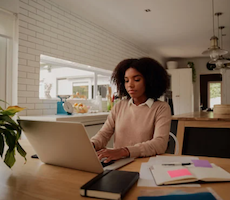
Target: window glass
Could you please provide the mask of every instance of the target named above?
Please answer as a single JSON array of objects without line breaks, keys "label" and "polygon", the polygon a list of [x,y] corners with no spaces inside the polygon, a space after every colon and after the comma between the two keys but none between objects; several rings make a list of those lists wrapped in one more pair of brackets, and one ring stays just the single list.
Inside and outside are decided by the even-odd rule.
[{"label": "window glass", "polygon": [[209,82],[209,107],[211,108],[215,107],[213,106],[215,105],[221,104],[221,82]]},{"label": "window glass", "polygon": [[72,86],[72,93],[76,95],[80,95],[79,96],[78,98],[91,99],[93,98],[92,93],[92,87],[94,84],[94,73],[92,73],[92,75],[88,77],[84,78],[80,78],[73,81]]},{"label": "window glass", "polygon": [[72,62],[54,58],[46,56],[42,56],[40,64],[40,79],[39,98],[55,98],[59,95],[68,95],[73,98],[90,99],[95,99],[98,92],[99,91],[105,99],[106,95],[107,87],[110,86],[111,71],[101,69]]},{"label": "window glass", "polygon": [[107,90],[109,86],[111,86],[110,80],[111,78],[110,76],[106,76],[104,75],[98,74],[97,81],[98,79],[97,83],[97,87],[98,93],[103,97],[101,98],[106,98]]}]

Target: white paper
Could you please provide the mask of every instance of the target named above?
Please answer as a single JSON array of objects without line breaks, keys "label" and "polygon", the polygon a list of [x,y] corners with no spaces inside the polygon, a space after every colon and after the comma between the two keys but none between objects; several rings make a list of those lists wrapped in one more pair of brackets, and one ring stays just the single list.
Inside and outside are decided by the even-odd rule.
[{"label": "white paper", "polygon": [[151,162],[141,163],[140,175],[137,185],[139,187],[200,187],[200,184],[183,184],[173,185],[161,186],[157,186],[154,179],[153,178],[151,173],[149,169],[150,166],[152,166],[152,164]]},{"label": "white paper", "polygon": [[149,169],[150,166],[152,166],[152,163],[146,162],[147,163],[143,163],[141,164],[140,175],[138,181],[137,186],[142,187],[157,187],[157,186],[154,179],[153,178],[151,173]]},{"label": "white paper", "polygon": [[151,162],[153,164],[160,164],[175,163],[173,162],[180,163],[187,163],[192,161],[190,160],[199,160],[199,158],[198,157],[188,156],[157,156],[155,157],[150,157],[149,161],[147,162]]},{"label": "white paper", "polygon": [[191,162],[191,160],[196,160],[200,159],[198,157],[188,156],[157,156],[155,157],[151,157],[148,162],[144,163],[141,164],[140,175],[137,185],[137,186],[142,187],[200,187],[200,184],[181,184],[175,185],[161,186],[157,186],[155,182],[149,169],[149,167],[153,165],[154,164],[165,164],[175,162],[179,162],[183,163],[187,162]]}]

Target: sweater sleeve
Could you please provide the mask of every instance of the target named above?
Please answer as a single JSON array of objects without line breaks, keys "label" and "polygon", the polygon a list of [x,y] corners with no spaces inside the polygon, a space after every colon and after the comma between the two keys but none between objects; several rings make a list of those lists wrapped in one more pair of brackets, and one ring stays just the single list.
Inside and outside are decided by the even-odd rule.
[{"label": "sweater sleeve", "polygon": [[112,135],[114,134],[115,126],[116,112],[118,105],[117,107],[117,103],[112,109],[107,118],[107,119],[102,127],[98,132],[96,135],[91,138],[91,142],[93,142],[97,151],[103,148],[105,148]]},{"label": "sweater sleeve", "polygon": [[171,121],[171,112],[170,108],[168,104],[164,104],[164,106],[162,106],[157,110],[156,114],[155,127],[153,137],[153,139],[149,140],[148,141],[136,144],[133,146],[129,146],[127,147],[130,153],[130,157],[138,157],[153,156],[157,154],[161,154],[166,152],[169,136]]}]

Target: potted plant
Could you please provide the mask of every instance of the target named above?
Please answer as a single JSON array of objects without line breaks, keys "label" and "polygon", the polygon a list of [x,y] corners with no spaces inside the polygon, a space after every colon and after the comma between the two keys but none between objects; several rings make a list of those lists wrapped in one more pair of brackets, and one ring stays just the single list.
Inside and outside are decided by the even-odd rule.
[{"label": "potted plant", "polygon": [[192,68],[192,78],[193,84],[196,80],[196,70],[194,64],[194,63],[189,61],[187,64],[189,68]]},{"label": "potted plant", "polygon": [[[22,130],[20,126],[13,118],[17,112],[24,110],[25,109],[18,106],[10,106],[6,109],[4,110],[0,105],[0,155],[3,159],[4,149],[7,144],[8,148],[5,154],[4,159],[5,164],[10,168],[14,165],[15,161],[15,149],[17,149],[17,151],[25,160],[26,162],[26,153],[24,149],[21,146],[18,141],[21,135]],[[1,102],[4,102],[9,105],[8,103],[0,99]]]}]

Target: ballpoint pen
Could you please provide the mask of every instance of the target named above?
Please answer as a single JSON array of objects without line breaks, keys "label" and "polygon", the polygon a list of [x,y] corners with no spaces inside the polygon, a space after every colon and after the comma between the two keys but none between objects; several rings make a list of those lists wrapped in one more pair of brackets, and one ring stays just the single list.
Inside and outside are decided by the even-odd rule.
[{"label": "ballpoint pen", "polygon": [[178,166],[183,165],[181,166],[191,165],[193,163],[170,163],[166,164],[161,164],[164,166],[177,166],[180,165]]}]

